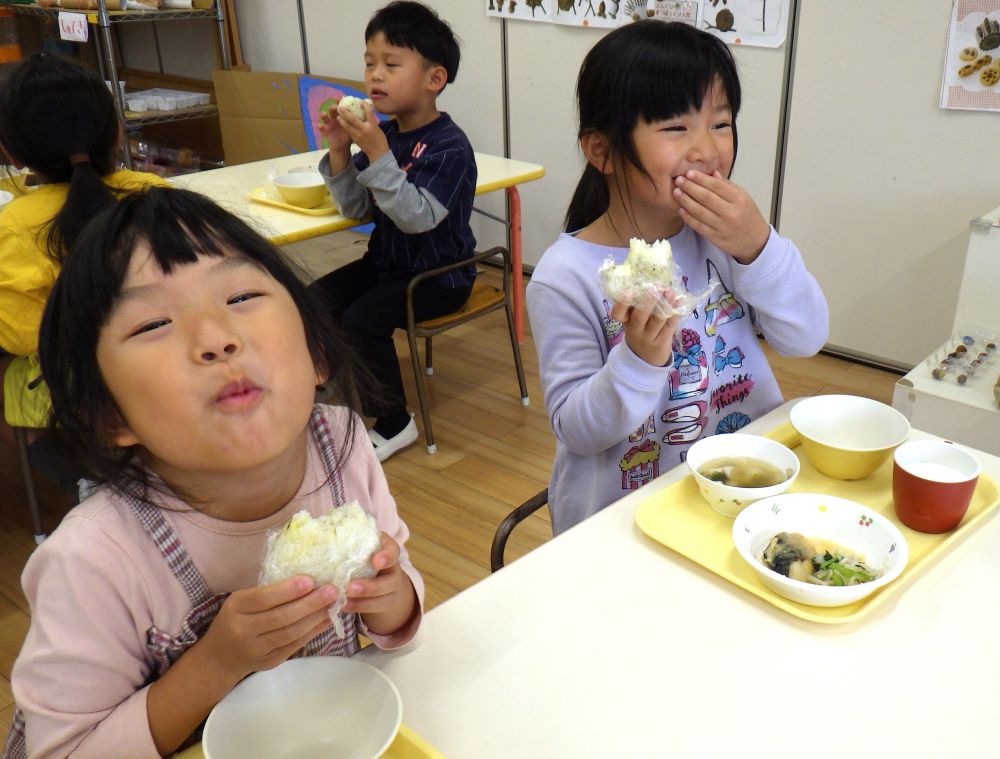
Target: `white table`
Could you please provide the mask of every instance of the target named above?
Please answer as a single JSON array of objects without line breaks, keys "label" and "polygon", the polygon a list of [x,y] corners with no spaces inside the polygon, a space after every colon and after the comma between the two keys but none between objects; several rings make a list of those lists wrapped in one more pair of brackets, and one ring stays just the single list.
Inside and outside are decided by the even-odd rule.
[{"label": "white table", "polygon": [[[364,221],[349,219],[338,213],[326,215],[311,215],[264,204],[249,199],[249,191],[266,185],[269,170],[273,167],[278,174],[300,166],[316,166],[327,151],[319,150],[173,177],[170,181],[177,186],[203,193],[248,223],[278,246],[351,228]],[[540,165],[477,152],[475,156],[478,173],[476,194],[480,195],[498,190],[505,190],[510,201],[511,252],[515,326],[519,341],[523,343],[523,296],[521,206],[517,185],[541,178],[545,169]]]},{"label": "white table", "polygon": [[[875,757],[1000,756],[996,711],[1000,702],[1000,656],[996,655],[1000,613],[1000,525],[994,517],[870,615],[851,625],[820,625],[793,617],[645,537],[633,522],[638,502],[686,473],[679,467],[429,612],[416,640],[400,652],[381,652],[370,647],[359,655],[389,674],[402,693],[405,722],[449,757],[501,758],[774,757],[786,756]],[[747,428],[762,433],[787,421],[788,403]],[[1000,457],[979,455],[985,473],[1000,480]],[[931,437],[915,430],[910,439]]]},{"label": "white table", "polygon": [[[932,371],[949,351],[953,350],[957,340],[950,340],[899,380],[894,387],[892,405],[906,416],[914,427],[989,453],[1000,456],[1000,410],[994,394],[994,385],[1000,376],[1000,351],[996,352],[989,361],[979,369],[970,381],[963,385],[956,382],[954,371],[943,379],[934,379]],[[996,337],[995,342],[1000,346],[1000,329],[987,330],[976,327],[959,328],[957,332],[987,333]]]}]

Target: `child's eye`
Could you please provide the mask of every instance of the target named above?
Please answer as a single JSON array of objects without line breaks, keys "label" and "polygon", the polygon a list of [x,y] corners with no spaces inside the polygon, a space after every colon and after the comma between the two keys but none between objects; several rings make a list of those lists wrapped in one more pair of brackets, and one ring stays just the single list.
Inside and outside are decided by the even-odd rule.
[{"label": "child's eye", "polygon": [[141,334],[148,333],[170,324],[170,319],[157,319],[144,324],[128,335],[131,337],[137,336]]},{"label": "child's eye", "polygon": [[247,292],[245,293],[241,293],[230,298],[227,302],[227,304],[232,305],[248,301],[254,298],[261,297],[263,293],[257,292]]},{"label": "child's eye", "polygon": [[715,124],[714,127],[716,129],[724,129],[731,128],[732,125],[730,121],[723,121]]},{"label": "child's eye", "polygon": [[670,125],[662,128],[661,131],[670,132],[682,132],[686,131],[686,127],[682,125]]}]

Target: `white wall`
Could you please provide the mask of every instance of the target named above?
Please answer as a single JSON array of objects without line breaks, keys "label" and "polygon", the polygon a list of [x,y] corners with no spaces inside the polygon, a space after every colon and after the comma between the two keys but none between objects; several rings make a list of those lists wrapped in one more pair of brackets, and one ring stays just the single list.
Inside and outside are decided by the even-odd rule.
[{"label": "white wall", "polygon": [[[1000,114],[939,109],[938,104],[951,4],[940,0],[810,0],[801,5],[784,189],[780,221],[781,231],[797,243],[825,291],[831,310],[830,345],[909,367],[919,362],[950,335],[969,239],[969,221],[996,207],[1000,198]],[[1000,266],[993,279],[1000,281]]]},{"label": "white wall", "polygon": [[[575,79],[584,55],[605,31],[596,29],[572,28],[549,24],[507,21],[508,41],[511,157],[544,165],[546,177],[521,187],[524,261],[532,266],[560,232],[567,205],[583,167],[576,142]],[[484,3],[465,0],[429,0],[428,4],[450,23],[462,42],[463,58],[457,82],[447,88],[440,102],[468,134],[477,151],[503,155],[501,21],[486,16]],[[746,92],[744,109],[740,119],[741,148],[734,179],[748,188],[766,216],[770,214],[784,55],[784,49],[743,48],[735,50]],[[362,78],[363,31],[371,14],[384,4],[384,0],[303,0],[311,74]],[[236,7],[243,40],[256,34],[262,45],[244,50],[248,61],[255,70],[266,70],[283,45],[300,52],[296,30],[272,33],[269,26],[274,4],[243,0]],[[477,237],[483,247],[504,241],[497,224],[475,219]],[[477,199],[477,205],[497,215],[504,215],[503,194]],[[297,19],[292,1],[283,0],[286,17]]]}]

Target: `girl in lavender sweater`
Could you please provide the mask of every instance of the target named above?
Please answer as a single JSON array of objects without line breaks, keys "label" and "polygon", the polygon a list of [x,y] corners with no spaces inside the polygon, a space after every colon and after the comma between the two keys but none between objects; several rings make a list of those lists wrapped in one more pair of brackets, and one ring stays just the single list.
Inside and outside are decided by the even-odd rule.
[{"label": "girl in lavender sweater", "polygon": [[[528,311],[539,356],[546,406],[558,445],[548,493],[554,531],[560,533],[683,461],[689,446],[701,436],[735,431],[781,403],[781,394],[757,338],[758,330],[777,352],[791,356],[811,356],[823,346],[828,334],[828,311],[824,297],[795,246],[770,227],[746,191],[729,180],[737,148],[736,121],[742,95],[734,60],[724,42],[684,24],[642,20],[607,34],[586,56],[578,78],[579,140],[587,165],[567,212],[566,231],[544,254],[527,287]],[[597,270],[608,256],[620,265],[626,258],[630,238],[669,240],[687,289],[696,293],[716,284],[708,302],[685,319],[660,317],[646,310],[608,301],[598,285]]]}]

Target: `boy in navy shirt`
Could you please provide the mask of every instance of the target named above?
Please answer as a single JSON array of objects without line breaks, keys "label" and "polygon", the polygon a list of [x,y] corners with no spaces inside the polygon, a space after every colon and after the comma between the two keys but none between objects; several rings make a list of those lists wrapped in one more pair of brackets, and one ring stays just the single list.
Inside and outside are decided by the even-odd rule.
[{"label": "boy in navy shirt", "polygon": [[[406,327],[405,294],[408,281],[417,273],[472,256],[476,242],[469,223],[478,175],[473,150],[463,131],[435,105],[438,95],[456,76],[461,53],[450,26],[420,2],[392,2],[374,14],[365,30],[365,85],[375,110],[394,118],[380,124],[366,103],[364,119],[333,109],[322,117],[320,129],[329,142],[329,153],[319,164],[334,199],[346,217],[374,219],[374,228],[365,257],[330,273],[316,282],[342,326],[356,335],[359,352],[384,389],[381,405],[364,411],[378,418],[369,432],[380,462],[417,440],[417,425],[407,410],[399,363],[392,338],[393,330]],[[413,295],[417,322],[451,313],[467,301],[476,273],[473,265],[427,280]],[[349,152],[352,141],[361,149],[355,156]]]}]

